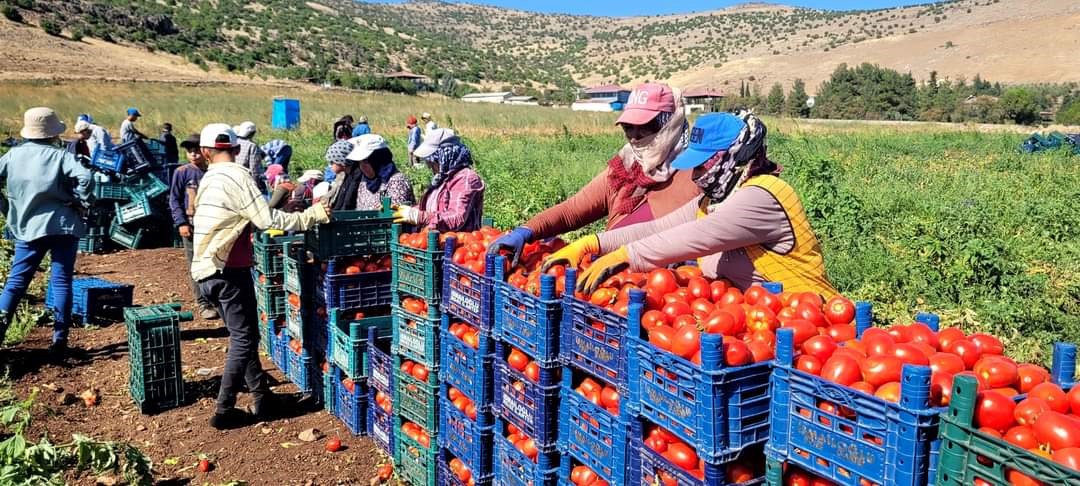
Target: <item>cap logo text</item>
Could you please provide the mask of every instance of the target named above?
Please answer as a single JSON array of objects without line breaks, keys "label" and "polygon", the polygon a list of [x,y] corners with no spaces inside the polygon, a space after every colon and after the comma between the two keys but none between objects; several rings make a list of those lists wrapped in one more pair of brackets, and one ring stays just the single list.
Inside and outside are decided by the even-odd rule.
[{"label": "cap logo text", "polygon": [[699,143],[703,140],[704,136],[704,130],[701,128],[695,127],[691,129],[690,140],[691,143]]}]

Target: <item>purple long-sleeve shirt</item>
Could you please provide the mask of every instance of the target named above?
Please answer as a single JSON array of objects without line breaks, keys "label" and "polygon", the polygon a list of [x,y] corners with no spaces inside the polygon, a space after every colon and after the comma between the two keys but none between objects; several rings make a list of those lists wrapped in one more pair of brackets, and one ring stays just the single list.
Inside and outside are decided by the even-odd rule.
[{"label": "purple long-sleeve shirt", "polygon": [[195,209],[195,196],[198,190],[199,184],[204,174],[204,170],[193,164],[189,163],[177,168],[170,182],[169,205],[174,226],[191,225]]},{"label": "purple long-sleeve shirt", "polygon": [[741,289],[764,280],[742,248],[754,245],[762,245],[775,252],[786,253],[794,247],[795,237],[786,213],[778,201],[765,189],[751,186],[738,189],[723,202],[709,207],[705,217],[697,218],[701,197],[696,198],[663,218],[599,234],[601,252],[606,253],[626,245],[631,271],[644,271],[683,261],[699,259],[703,273],[710,278],[725,278]]},{"label": "purple long-sleeve shirt", "polygon": [[478,173],[469,166],[458,171],[433,192],[429,191],[425,194],[420,203],[422,210],[419,221],[428,228],[440,231],[472,231],[481,228],[485,185]]}]

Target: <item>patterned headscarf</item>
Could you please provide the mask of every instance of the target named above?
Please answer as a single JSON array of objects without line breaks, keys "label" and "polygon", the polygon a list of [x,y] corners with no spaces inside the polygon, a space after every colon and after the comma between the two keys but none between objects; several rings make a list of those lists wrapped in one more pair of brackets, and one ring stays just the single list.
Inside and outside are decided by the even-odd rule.
[{"label": "patterned headscarf", "polygon": [[712,204],[719,203],[731,194],[738,185],[751,177],[762,174],[779,172],[779,166],[766,157],[766,141],[767,129],[763,122],[752,113],[747,111],[741,111],[736,115],[747,124],[727,151],[721,151],[705,162],[706,172],[693,180]]},{"label": "patterned headscarf", "polygon": [[325,159],[329,164],[333,164],[345,166],[351,166],[356,163],[347,159],[348,154],[353,150],[353,144],[346,140],[340,140],[330,145],[325,154]]},{"label": "patterned headscarf", "polygon": [[659,132],[641,140],[629,142],[621,148],[617,156],[608,162],[608,185],[618,191],[615,204],[619,213],[627,214],[636,209],[650,189],[669,181],[676,171],[670,168],[671,161],[686,148],[688,142],[689,126],[685,116],[683,99],[679,90],[675,90],[676,108],[674,112],[659,112],[655,119],[661,127]]},{"label": "patterned headscarf", "polygon": [[431,188],[433,189],[438,187],[460,169],[471,166],[473,162],[471,156],[471,152],[468,147],[461,143],[459,138],[455,137],[440,145],[436,150],[428,159],[437,162],[438,166],[438,170],[432,179]]}]

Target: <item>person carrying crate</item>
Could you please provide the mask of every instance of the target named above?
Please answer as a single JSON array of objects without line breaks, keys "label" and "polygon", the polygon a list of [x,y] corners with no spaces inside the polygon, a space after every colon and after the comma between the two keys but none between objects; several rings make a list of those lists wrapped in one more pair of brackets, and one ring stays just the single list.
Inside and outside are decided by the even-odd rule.
[{"label": "person carrying crate", "polygon": [[[193,242],[192,221],[195,211],[195,197],[199,188],[199,184],[207,168],[207,161],[199,148],[199,134],[192,134],[179,145],[185,150],[188,163],[178,168],[174,173],[170,182],[169,203],[173,223],[181,237],[185,253],[187,263],[190,269],[194,249]],[[196,298],[200,308],[200,316],[204,319],[211,320],[218,319],[219,315],[217,311],[207,298],[203,296],[195,279],[190,279],[193,294]]]},{"label": "person carrying crate", "polygon": [[304,231],[318,224],[329,221],[330,209],[324,204],[314,205],[303,212],[288,213],[271,209],[247,169],[235,162],[240,149],[236,134],[227,124],[215,123],[206,126],[200,134],[200,150],[210,163],[195,198],[194,231],[194,255],[191,267],[191,277],[198,281],[201,292],[218,308],[229,334],[229,344],[215,411],[209,423],[218,430],[243,426],[251,423],[252,415],[235,408],[237,394],[245,384],[254,397],[253,417],[260,421],[272,419],[277,412],[279,401],[269,388],[266,373],[262,370],[258,354],[260,334],[254,283],[251,272],[253,261],[252,229],[265,230],[273,228],[288,231]]},{"label": "person carrying crate", "polygon": [[139,139],[148,138],[135,127],[135,124],[142,115],[137,108],[132,107],[127,110],[127,116],[121,125],[120,131],[121,135],[121,142],[124,143]]},{"label": "person carrying crate", "polygon": [[48,286],[54,293],[51,301],[54,323],[50,357],[55,362],[62,362],[68,352],[68,330],[71,320],[72,298],[72,282],[79,238],[85,234],[86,224],[81,215],[90,207],[93,181],[91,172],[77,161],[73,155],[57,147],[60,137],[67,128],[52,108],[38,107],[26,111],[21,135],[27,142],[13,148],[0,159],[0,184],[4,185],[5,197],[0,197],[0,207],[6,216],[7,228],[15,239],[15,250],[9,275],[0,298],[0,345],[17,308],[47,252],[51,259],[51,273]]}]

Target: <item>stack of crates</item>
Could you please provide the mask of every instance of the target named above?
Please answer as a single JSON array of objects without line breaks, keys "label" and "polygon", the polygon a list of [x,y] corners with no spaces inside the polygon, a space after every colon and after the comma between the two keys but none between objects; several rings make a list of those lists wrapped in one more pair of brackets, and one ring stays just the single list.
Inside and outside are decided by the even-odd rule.
[{"label": "stack of crates", "polygon": [[127,329],[130,368],[129,383],[130,394],[142,413],[154,413],[174,408],[183,404],[185,399],[180,346],[181,339],[179,322],[193,320],[192,312],[181,312],[179,303],[142,307],[130,307],[124,310],[124,318]]},{"label": "stack of crates", "polygon": [[[627,368],[629,395],[627,407],[630,427],[628,469],[639,478],[634,483],[649,484],[674,479],[677,484],[688,486],[726,484],[730,468],[737,461],[743,462],[762,457],[769,431],[770,379],[772,363],[767,361],[734,367],[724,367],[723,336],[702,333],[700,365],[658,347],[649,342],[640,322],[645,307],[643,291],[631,291],[631,304],[628,311]],[[688,445],[702,462],[699,478],[644,444],[649,434],[672,436]],[[756,464],[754,481],[760,482],[764,475],[764,464]],[[780,285],[771,283],[765,288],[779,294]]]},{"label": "stack of crates", "polygon": [[[768,485],[781,486],[784,464],[790,464],[836,484],[849,485],[891,485],[906,486],[934,484],[941,442],[938,437],[940,419],[947,408],[930,406],[930,367],[905,365],[903,369],[901,395],[898,402],[890,402],[797,370],[794,364],[795,353],[793,331],[781,328],[777,333],[775,368],[772,375],[772,395],[769,440],[766,448]],[[872,308],[869,302],[856,302],[855,324],[858,337],[872,325]],[[937,331],[939,319],[935,314],[920,313],[914,319]],[[820,405],[824,402],[836,405],[830,411]]]},{"label": "stack of crates", "polygon": [[97,172],[94,188],[94,203],[87,215],[87,234],[80,239],[79,251],[86,253],[102,253],[116,246],[130,249],[173,246],[177,235],[171,220],[167,197],[171,173],[164,162],[165,148],[156,140],[136,140],[117,145],[110,150],[96,150],[90,162],[91,169]]},{"label": "stack of crates", "polygon": [[284,287],[284,254],[288,243],[299,240],[303,236],[292,236],[267,232],[257,232],[252,235],[255,261],[253,276],[255,282],[256,298],[260,327],[260,332],[262,349],[273,357],[273,339],[285,339],[281,332],[284,325],[286,301]]},{"label": "stack of crates", "polygon": [[494,258],[488,255],[483,274],[476,273],[463,266],[454,263],[453,256],[458,243],[455,237],[449,237],[444,244],[442,293],[441,297],[443,313],[440,326],[440,374],[442,378],[439,391],[440,447],[439,467],[442,483],[459,486],[463,484],[451,470],[450,461],[459,459],[476,485],[490,485],[494,477],[493,459],[494,412],[494,328],[493,311],[494,303],[493,280]]},{"label": "stack of crates", "polygon": [[[414,248],[401,243],[402,226],[395,224],[392,228],[391,252],[392,256],[393,323],[392,342],[392,368],[394,376],[392,390],[394,460],[397,464],[396,472],[403,481],[414,486],[435,486],[436,481],[441,440],[439,433],[439,403],[441,374],[439,331],[442,320],[440,302],[443,253],[439,246],[439,232],[432,231],[427,234],[426,249]],[[402,424],[413,423],[427,433],[428,440],[426,446],[402,431]],[[412,371],[417,366],[426,371],[422,381]]]},{"label": "stack of crates", "polygon": [[[71,318],[73,324],[103,324],[123,320],[123,309],[132,305],[134,285],[118,283],[95,277],[82,277],[73,279],[72,284],[72,295]],[[53,303],[53,288],[49,286],[46,293],[46,307],[51,309],[56,307]]]},{"label": "stack of crates", "polygon": [[[493,312],[495,324],[494,435],[494,471],[496,484],[541,486],[557,484],[561,453],[558,448],[560,387],[565,375],[559,356],[559,343],[562,302],[557,294],[555,276],[541,275],[539,296],[506,284],[504,256],[493,260],[494,271],[492,279],[495,297]],[[535,445],[536,455],[532,458],[514,446],[523,442]]]}]

